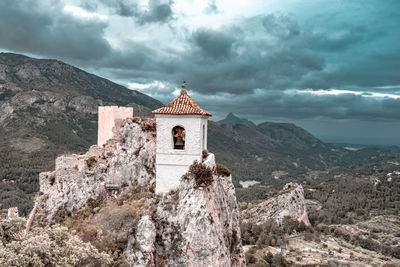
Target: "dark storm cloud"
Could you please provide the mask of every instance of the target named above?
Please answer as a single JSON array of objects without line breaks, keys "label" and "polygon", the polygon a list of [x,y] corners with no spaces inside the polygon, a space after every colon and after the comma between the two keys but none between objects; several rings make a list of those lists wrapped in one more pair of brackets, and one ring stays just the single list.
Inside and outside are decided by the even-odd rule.
[{"label": "dark storm cloud", "polygon": [[351,25],[343,24],[340,28],[335,30],[340,31],[340,34],[337,36],[330,36],[325,33],[315,33],[309,37],[308,41],[310,45],[310,47],[318,51],[331,53],[334,52],[339,52],[351,47],[364,41],[368,42],[371,37],[366,27],[362,26],[358,26],[352,27]]},{"label": "dark storm cloud", "polygon": [[27,52],[46,56],[73,59],[89,60],[98,59],[110,53],[111,48],[107,41],[103,38],[104,30],[107,25],[104,21],[81,21],[61,12],[62,7],[56,5],[44,8],[39,5],[34,5],[33,1],[21,1],[5,0],[0,2],[0,47],[6,49],[22,52]]},{"label": "dark storm cloud", "polygon": [[[384,98],[380,99],[358,95],[350,94],[318,96],[306,93],[299,93],[276,90],[259,92],[243,97],[227,97],[226,100],[221,100],[217,105],[208,104],[211,109],[219,113],[225,114],[227,110],[233,110],[238,114],[261,121],[268,119],[275,118],[282,119],[291,118],[296,120],[301,119],[307,119],[319,117],[338,119],[355,119],[372,121],[377,120],[400,120],[400,103],[399,99]],[[202,99],[204,105],[208,105],[206,99]]]},{"label": "dark storm cloud", "polygon": [[[379,52],[369,47],[374,45],[376,36],[384,36],[381,30],[377,31],[358,25],[351,25],[341,22],[316,31],[311,26],[301,26],[295,19],[288,16],[271,14],[250,19],[252,24],[259,25],[264,34],[256,33],[246,24],[229,26],[219,30],[203,28],[194,31],[188,41],[192,46],[185,51],[166,51],[135,46],[131,53],[122,54],[118,57],[113,56],[108,65],[114,77],[142,83],[147,83],[156,80],[163,81],[170,86],[178,85],[182,78],[188,81],[189,89],[204,95],[228,93],[233,96],[226,99],[207,97],[198,101],[203,105],[216,112],[223,113],[227,110],[233,110],[250,118],[261,117],[275,117],[300,119],[318,117],[325,117],[338,119],[353,118],[365,120],[388,119],[399,119],[399,99],[378,99],[348,94],[338,96],[305,94],[287,95],[284,90],[292,88],[305,89],[338,88],[350,88],[357,86],[356,90],[364,90],[363,85],[368,87],[391,84],[400,84],[398,75],[399,63],[398,53],[391,49],[384,49]],[[164,89],[160,90],[156,86],[146,91],[166,102],[170,97],[170,91]],[[166,57],[167,53],[173,56]],[[325,29],[331,27],[332,31]]]},{"label": "dark storm cloud", "polygon": [[235,40],[234,36],[230,36],[218,31],[205,29],[199,29],[193,33],[193,39],[196,46],[200,48],[204,56],[209,57],[216,59],[224,58],[229,57],[232,51],[232,47]]},{"label": "dark storm cloud", "polygon": [[[295,35],[295,27],[289,20],[281,18],[283,24],[273,37],[277,40],[272,43],[268,40],[266,35],[254,36],[245,26],[235,26],[226,28],[219,31],[208,29],[200,29],[194,32],[192,37],[196,45],[184,55],[184,62],[177,63],[184,75],[199,92],[205,93],[226,92],[236,94],[247,94],[257,88],[274,89],[280,89],[295,88],[297,83],[303,80],[313,71],[321,71],[325,65],[324,59],[318,54],[314,53],[306,46],[304,41],[295,38],[291,41],[283,42],[282,39],[288,39],[288,34]],[[263,27],[263,17],[255,19],[259,26]]]},{"label": "dark storm cloud", "polygon": [[279,16],[279,17],[274,14],[269,14],[262,19],[262,24],[267,32],[272,35],[279,37],[281,39],[285,39],[292,38],[299,35],[300,34],[300,30],[298,25],[296,21],[287,16]]},{"label": "dark storm cloud", "polygon": [[[112,5],[115,9],[116,14],[117,14],[124,17],[129,17],[137,15],[138,11],[137,10],[137,5],[132,1],[114,1],[114,4]],[[110,2],[111,1],[105,0],[101,2],[105,3],[103,4],[107,4],[111,7]],[[111,3],[113,2],[112,0]]]},{"label": "dark storm cloud", "polygon": [[328,84],[336,87],[349,85],[370,86],[393,85],[400,84],[400,48],[396,48],[392,49],[380,50],[378,49],[369,53],[364,57],[356,58],[349,58],[347,64],[343,64],[340,68],[322,73],[321,76],[325,81]]},{"label": "dark storm cloud", "polygon": [[[133,17],[137,22],[141,24],[152,23],[164,23],[170,20],[173,14],[171,6],[174,2],[171,0],[166,1],[158,0],[149,0],[149,9],[144,11],[139,8],[137,1],[133,0],[101,0],[101,3],[106,6],[116,14],[123,17]],[[88,5],[93,7],[93,1],[88,0],[87,2],[83,3],[84,6]]]},{"label": "dark storm cloud", "polygon": [[[153,84],[143,93],[149,93],[166,102],[171,99],[171,94],[183,78],[188,81],[188,88],[203,107],[217,114],[226,114],[229,110],[251,119],[263,120],[267,118],[304,119],[324,117],[334,119],[353,119],[369,121],[384,120],[400,120],[400,99],[352,94],[320,95],[302,90],[332,89],[393,94],[398,96],[400,88],[390,90],[375,88],[390,85],[400,85],[400,18],[400,2],[388,0],[378,5],[375,1],[361,1],[343,2],[343,7],[334,10],[330,8],[314,10],[298,10],[296,14],[264,14],[253,17],[244,17],[219,27],[186,28],[176,23],[180,18],[174,16],[173,1],[150,0],[146,9],[142,9],[136,1],[122,0],[98,1],[82,0],[79,6],[90,12],[105,12],[112,17],[119,16],[119,21],[128,20],[132,28],[129,32],[131,38],[118,40],[119,48],[112,48],[105,37],[110,21],[98,19],[80,19],[63,11],[64,5],[54,0],[51,5],[40,2],[2,0],[0,4],[0,48],[20,52],[25,52],[46,57],[55,57],[93,71],[115,81],[148,84]],[[215,16],[223,14],[223,10],[219,10],[215,1],[210,1],[207,9],[199,11]],[[147,40],[135,40],[135,33],[152,33]]]},{"label": "dark storm cloud", "polygon": [[150,0],[149,2],[149,6],[150,10],[146,12],[139,14],[139,23],[150,23],[155,22],[164,23],[168,21],[168,20],[172,18],[172,11],[171,6],[173,2],[171,1],[170,1],[166,3],[161,2],[158,0]]}]

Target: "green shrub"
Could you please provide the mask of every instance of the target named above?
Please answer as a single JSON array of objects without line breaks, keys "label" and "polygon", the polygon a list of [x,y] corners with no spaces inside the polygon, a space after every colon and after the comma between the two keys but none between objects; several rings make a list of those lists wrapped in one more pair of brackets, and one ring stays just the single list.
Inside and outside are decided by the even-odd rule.
[{"label": "green shrub", "polygon": [[90,168],[97,162],[96,158],[92,156],[93,157],[88,158],[86,161],[88,167]]},{"label": "green shrub", "polygon": [[267,254],[263,256],[263,258],[267,263],[271,264],[273,261],[273,254],[270,252],[267,253]]},{"label": "green shrub", "polygon": [[304,240],[307,241],[312,241],[313,237],[311,233],[307,231],[307,232],[304,233]]},{"label": "green shrub", "polygon": [[233,253],[234,253],[235,249],[240,242],[239,235],[238,237],[238,233],[234,228],[232,231],[232,236],[231,245],[230,252]]},{"label": "green shrub", "polygon": [[54,185],[55,181],[55,175],[51,175],[49,178],[49,183],[51,186]]},{"label": "green shrub", "polygon": [[25,236],[20,240],[15,240],[7,244],[7,246],[0,246],[0,265],[3,266],[111,266],[112,260],[109,255],[100,252],[89,243],[85,243],[76,236],[69,233],[67,227],[53,226],[43,228],[35,227]]},{"label": "green shrub", "polygon": [[290,266],[288,261],[283,256],[279,254],[275,254],[273,257],[273,264],[274,262],[275,266],[279,266],[283,267]]},{"label": "green shrub", "polygon": [[221,164],[216,164],[216,171],[218,176],[223,176],[227,177],[231,174],[229,170],[225,165]]},{"label": "green shrub", "polygon": [[203,164],[198,162],[199,161],[195,161],[190,167],[189,169],[189,173],[193,174],[196,183],[196,187],[205,186],[206,186],[210,185],[213,181],[212,171],[211,168],[207,167]]},{"label": "green shrub", "polygon": [[254,255],[248,252],[245,253],[246,261],[249,265],[250,264],[256,263],[256,259]]},{"label": "green shrub", "polygon": [[257,249],[253,247],[249,248],[247,252],[250,254],[252,254],[256,253]]}]

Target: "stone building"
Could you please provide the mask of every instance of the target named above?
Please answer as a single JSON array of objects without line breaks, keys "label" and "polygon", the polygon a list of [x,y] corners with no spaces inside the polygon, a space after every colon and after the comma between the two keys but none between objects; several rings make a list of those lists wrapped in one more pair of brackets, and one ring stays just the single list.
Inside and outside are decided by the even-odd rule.
[{"label": "stone building", "polygon": [[[180,95],[174,99],[171,103],[152,112],[156,118],[157,137],[156,172],[156,193],[164,193],[179,186],[180,179],[188,170],[190,165],[196,160],[202,162],[202,151],[207,149],[207,129],[208,119],[212,114],[200,108],[187,93],[185,83],[183,83]],[[117,133],[115,129],[118,129],[120,123],[125,119],[133,117],[133,107],[99,106],[98,111],[98,146],[102,147],[108,140],[116,137]],[[208,167],[212,167],[215,163],[214,155],[210,153],[207,158],[203,163]],[[118,188],[117,183],[111,186]]]},{"label": "stone building", "polygon": [[200,108],[187,93],[185,83],[183,83],[180,95],[174,99],[171,103],[152,112],[156,118],[157,132],[156,169],[156,193],[165,193],[170,190],[178,187],[180,179],[188,170],[190,165],[196,160],[200,162],[202,159],[202,151],[207,149],[207,131],[208,119],[212,114]]},{"label": "stone building", "polygon": [[8,208],[7,212],[7,216],[9,219],[14,217],[18,217],[19,215],[18,207],[11,207],[9,208]]},{"label": "stone building", "polygon": [[133,117],[133,107],[105,106],[99,106],[98,109],[98,146],[102,147],[108,140],[114,137],[113,129],[115,125],[118,120],[122,121],[124,119]]}]

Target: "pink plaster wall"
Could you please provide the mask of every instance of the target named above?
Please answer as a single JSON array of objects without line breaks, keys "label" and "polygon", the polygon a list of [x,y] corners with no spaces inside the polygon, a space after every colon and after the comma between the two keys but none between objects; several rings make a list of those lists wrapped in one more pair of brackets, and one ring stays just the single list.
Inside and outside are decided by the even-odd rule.
[{"label": "pink plaster wall", "polygon": [[99,106],[98,109],[98,146],[103,146],[109,139],[113,138],[113,128],[115,124],[116,120],[129,118],[133,118],[133,107],[104,106]]}]

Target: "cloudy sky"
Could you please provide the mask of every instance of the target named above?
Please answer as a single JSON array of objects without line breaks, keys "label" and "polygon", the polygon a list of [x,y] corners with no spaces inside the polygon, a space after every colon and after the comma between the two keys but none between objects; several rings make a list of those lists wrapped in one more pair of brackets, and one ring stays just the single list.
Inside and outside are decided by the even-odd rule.
[{"label": "cloudy sky", "polygon": [[400,0],[264,0],[244,1],[222,0],[145,0],[141,1],[123,0],[0,0],[0,51],[10,51],[43,58],[56,58],[154,97],[165,103],[178,93],[179,84],[185,78],[190,94],[202,107],[212,112],[214,120],[222,119],[229,111],[257,122],[270,121],[292,122],[305,128],[324,141],[369,144],[400,144]]}]

